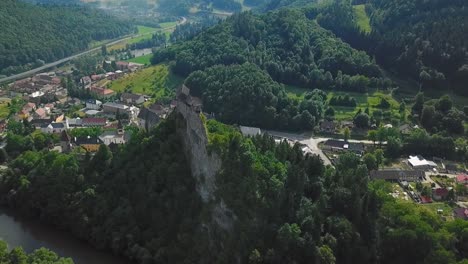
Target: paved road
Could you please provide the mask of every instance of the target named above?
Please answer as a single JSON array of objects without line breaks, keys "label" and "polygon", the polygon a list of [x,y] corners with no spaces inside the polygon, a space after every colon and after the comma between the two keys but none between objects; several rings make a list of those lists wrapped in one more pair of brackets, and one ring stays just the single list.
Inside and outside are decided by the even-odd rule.
[{"label": "paved road", "polygon": [[[273,131],[267,131],[265,132],[273,136],[284,138],[294,141],[298,141],[300,143],[307,145],[312,153],[319,155],[323,161],[325,165],[331,165],[331,161],[328,158],[318,146],[322,142],[326,141],[334,138],[318,137],[313,137],[311,133],[301,134],[283,132]],[[356,143],[373,144],[373,142],[368,140],[355,140],[351,139],[347,141],[352,143]]]},{"label": "paved road", "polygon": [[[54,62],[46,64],[37,68],[24,72],[14,75],[0,79],[0,84],[9,82],[28,77],[35,74],[39,72],[58,65],[76,58],[96,51],[100,51],[101,47],[97,47],[92,49],[76,54],[66,58],[64,58]],[[125,40],[140,36],[141,35],[128,35],[106,43],[107,46],[111,46]],[[188,20],[183,16],[182,19],[177,25],[185,24]],[[164,28],[164,30],[175,28],[177,26],[172,26],[170,27]],[[142,36],[146,34],[141,34]],[[151,33],[146,33],[149,34]]]}]

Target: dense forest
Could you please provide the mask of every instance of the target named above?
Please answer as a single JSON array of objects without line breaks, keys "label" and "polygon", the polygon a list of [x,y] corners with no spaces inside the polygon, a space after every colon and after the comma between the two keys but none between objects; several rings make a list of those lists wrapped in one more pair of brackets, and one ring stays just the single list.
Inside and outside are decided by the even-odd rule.
[{"label": "dense forest", "polygon": [[214,226],[212,204],[202,202],[196,188],[199,184],[192,175],[183,151],[182,140],[177,132],[177,124],[180,116],[173,115],[149,134],[138,133],[129,144],[113,152],[103,145],[94,157],[87,155],[80,159],[74,154],[62,154],[41,150],[33,146],[10,163],[10,169],[1,177],[0,188],[3,201],[13,208],[65,229],[101,248],[106,248],[142,263],[232,263],[233,258],[242,263],[379,263],[466,263],[468,222],[460,220],[444,222],[432,212],[418,205],[398,202],[388,195],[392,187],[381,181],[369,182],[367,165],[352,153],[341,155],[335,168],[324,167],[319,157],[303,153],[299,144],[292,146],[287,142],[275,143],[274,139],[268,135],[244,138],[236,128],[211,120],[205,122],[209,141],[208,150],[220,157],[222,166],[216,177],[216,201],[222,199],[231,212],[234,223],[228,230]]},{"label": "dense forest", "polygon": [[438,0],[423,1],[419,0],[395,0],[391,1],[371,0],[367,8],[371,18],[372,33],[370,37],[373,41],[373,51],[381,63],[393,69],[397,70],[399,74],[411,77],[421,82],[423,88],[445,88],[450,85],[460,93],[467,94],[466,85],[468,78],[467,52],[468,42],[464,36],[468,35],[468,2],[461,0],[448,1]]},{"label": "dense forest", "polygon": [[390,85],[389,81],[382,78],[380,69],[366,53],[355,50],[313,21],[308,19],[302,11],[286,9],[259,16],[248,13],[234,15],[226,21],[203,32],[191,40],[162,49],[156,52],[152,62],[156,63],[166,60],[175,60],[174,72],[186,76],[195,70],[202,70],[218,64],[228,65],[249,62],[253,63],[266,72],[277,82],[311,88],[365,91],[371,87],[385,88]]},{"label": "dense forest", "polygon": [[[345,41],[355,48],[363,50],[376,57],[379,64],[401,77],[419,82],[422,89],[452,89],[461,94],[467,94],[465,85],[468,79],[468,68],[466,64],[468,43],[463,36],[468,35],[468,3],[462,0],[448,1],[431,0],[427,1],[415,0],[377,0],[361,1],[337,0],[320,5],[312,5],[305,8],[308,17],[316,20],[322,26],[330,30]],[[358,20],[353,2],[365,4],[365,12],[370,18],[370,32],[363,32],[358,26]]]},{"label": "dense forest", "polygon": [[268,128],[277,128],[289,130],[313,129],[323,115],[326,98],[326,93],[317,89],[306,94],[304,100],[299,103],[299,101],[288,98],[283,86],[272,80],[270,76],[250,62],[243,65],[215,66],[202,71],[196,71],[187,78],[186,85],[191,88],[191,92],[203,99],[205,111],[216,114],[216,118],[224,122]]},{"label": "dense forest", "polygon": [[131,33],[135,30],[133,26],[97,10],[79,6],[39,6],[21,2],[17,0],[5,0],[0,2],[0,23],[2,27],[0,34],[0,74],[9,74],[26,70],[32,66],[36,66],[68,56],[88,48],[91,42],[114,38]]}]

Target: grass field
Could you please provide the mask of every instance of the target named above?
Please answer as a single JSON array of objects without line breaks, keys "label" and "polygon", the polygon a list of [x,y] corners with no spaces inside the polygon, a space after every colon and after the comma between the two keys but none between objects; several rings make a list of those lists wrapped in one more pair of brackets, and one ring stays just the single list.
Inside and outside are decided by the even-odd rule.
[{"label": "grass field", "polygon": [[422,204],[421,206],[428,209],[436,214],[438,209],[442,209],[443,211],[440,215],[444,216],[447,220],[452,220],[454,219],[453,214],[453,208],[448,205],[447,203],[439,202],[433,202],[435,203]]},{"label": "grass field", "polygon": [[[366,93],[346,92],[336,91],[338,92],[328,92],[327,96],[329,101],[334,95],[338,96],[339,95],[343,96],[347,94],[351,97],[355,98],[357,102],[357,107],[333,106],[335,113],[335,119],[339,121],[344,120],[352,120],[359,109],[365,110],[368,106],[371,114],[376,110],[379,109],[383,112],[390,111],[392,118],[400,118],[399,109],[399,102],[389,94],[379,91],[375,91],[370,93]],[[300,100],[304,100],[304,95],[307,91],[311,91],[311,90],[294,86],[284,85],[286,90],[289,98]],[[386,109],[379,108],[379,105],[383,97],[390,103],[390,108]],[[407,109],[407,115],[409,112]]]},{"label": "grass field", "polygon": [[[369,93],[337,92],[332,92],[328,93],[328,100],[330,100],[332,96],[337,95],[343,95],[347,94],[351,97],[355,98],[357,102],[357,107],[332,106],[335,110],[335,118],[338,120],[351,120],[355,115],[359,109],[365,110],[368,106],[371,114],[376,110],[379,109],[383,111],[390,111],[393,118],[399,118],[399,104],[390,94],[386,94],[382,92],[376,92]],[[383,98],[387,100],[390,104],[390,108],[386,109],[379,108],[379,104]]]},{"label": "grass field", "polygon": [[119,92],[130,91],[134,93],[149,95],[156,99],[171,95],[179,85],[183,83],[183,78],[173,75],[170,71],[167,65],[156,65],[141,70],[114,81],[110,85],[110,89]]},{"label": "grass field", "polygon": [[148,54],[146,55],[134,58],[133,58],[126,61],[137,63],[148,65],[152,62],[150,62],[152,56],[154,55],[152,54]]},{"label": "grass field", "polygon": [[138,36],[129,39],[125,41],[120,42],[109,47],[108,48],[109,51],[113,50],[117,50],[125,48],[127,44],[133,44],[139,42],[143,40],[151,39],[152,38],[152,34],[158,32],[164,32],[165,34],[168,39],[171,33],[174,29],[177,24],[176,20],[173,22],[168,22],[160,23],[160,28],[149,27],[143,26],[137,26],[138,30]]},{"label": "grass field", "polygon": [[353,6],[354,13],[356,17],[357,26],[359,27],[362,32],[369,33],[371,32],[370,18],[368,16],[365,9],[365,5],[363,4],[359,5],[357,5]]}]

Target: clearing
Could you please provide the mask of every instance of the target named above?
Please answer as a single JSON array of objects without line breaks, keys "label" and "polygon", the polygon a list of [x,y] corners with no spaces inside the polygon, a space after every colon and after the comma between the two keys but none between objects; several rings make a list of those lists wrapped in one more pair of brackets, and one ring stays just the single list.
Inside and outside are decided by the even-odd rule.
[{"label": "clearing", "polygon": [[[389,112],[390,118],[386,118],[384,113],[383,120],[395,119],[400,119],[399,108],[399,103],[389,94],[379,91],[367,93],[345,92],[332,92],[328,93],[328,101],[334,96],[338,96],[339,95],[343,96],[347,94],[351,97],[355,98],[357,102],[357,107],[336,106],[332,106],[335,111],[335,120],[352,120],[359,109],[365,110],[368,106],[371,114],[376,110],[380,110],[385,113],[385,112]],[[381,108],[379,105],[382,99],[386,99],[390,103],[390,107],[386,109]]]},{"label": "clearing", "polygon": [[365,9],[365,5],[363,4],[359,5],[357,5],[353,6],[353,10],[356,18],[356,21],[357,25],[362,32],[366,33],[370,33],[371,31],[370,19],[367,14]]},{"label": "clearing", "polygon": [[[453,213],[453,208],[446,203],[442,202],[432,202],[434,203],[423,204],[419,205],[421,206],[428,209],[436,214],[443,216],[447,220],[454,220]],[[438,209],[442,209],[442,213],[438,213]]]},{"label": "clearing", "polygon": [[150,61],[153,55],[154,54],[148,54],[146,55],[145,55],[138,57],[126,60],[126,61],[131,62],[143,64],[148,65],[152,63]]},{"label": "clearing", "polygon": [[149,95],[155,99],[159,99],[174,94],[177,87],[183,83],[183,78],[177,76],[171,73],[168,66],[164,64],[152,66],[127,75],[111,83],[109,88],[117,92],[123,92],[125,91],[140,94]]}]

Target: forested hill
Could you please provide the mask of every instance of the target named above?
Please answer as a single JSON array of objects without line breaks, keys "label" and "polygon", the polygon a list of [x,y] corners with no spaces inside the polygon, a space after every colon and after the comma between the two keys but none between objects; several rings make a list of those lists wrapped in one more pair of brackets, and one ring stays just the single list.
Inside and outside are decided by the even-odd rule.
[{"label": "forested hill", "polygon": [[[174,68],[175,72],[185,76],[197,70],[202,70],[218,64],[227,65],[249,62],[253,63],[266,72],[277,82],[311,88],[336,89],[360,89],[364,90],[370,86],[381,86],[378,79],[381,75],[380,69],[365,52],[355,50],[328,31],[322,28],[315,22],[307,18],[302,10],[283,9],[263,15],[254,15],[250,13],[245,13],[234,15],[222,23],[205,31],[190,41],[174,45],[156,52],[152,63],[156,63],[165,60],[175,60],[176,64]],[[357,82],[343,84],[343,78],[352,79]]]},{"label": "forested hill", "polygon": [[15,0],[1,0],[0,5],[0,23],[3,27],[0,31],[0,74],[8,74],[26,69],[23,65],[30,63],[40,64],[40,60],[44,62],[50,62],[73,54],[86,49],[93,40],[98,40],[110,39],[134,32],[134,27],[126,22],[121,21],[102,12],[80,6],[39,6]]},{"label": "forested hill", "polygon": [[431,0],[427,1],[419,0],[371,0],[367,10],[371,17],[372,35],[373,44],[376,54],[383,63],[397,70],[401,74],[406,74],[416,79],[420,79],[427,88],[442,88],[450,85],[467,95],[466,85],[468,78],[468,38],[468,1],[462,0]]}]

